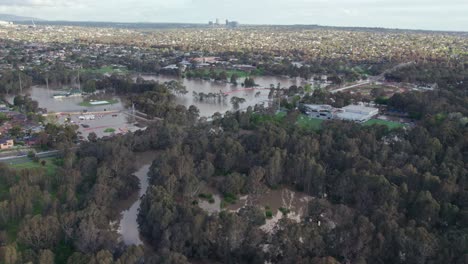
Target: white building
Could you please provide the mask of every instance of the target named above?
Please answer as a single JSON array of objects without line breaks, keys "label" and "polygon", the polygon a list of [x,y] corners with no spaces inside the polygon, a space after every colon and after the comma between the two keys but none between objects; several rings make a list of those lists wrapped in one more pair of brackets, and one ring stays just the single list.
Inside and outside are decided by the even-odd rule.
[{"label": "white building", "polygon": [[304,106],[306,114],[313,118],[326,119],[332,119],[334,118],[337,111],[336,109],[329,105],[324,105],[306,104]]},{"label": "white building", "polygon": [[378,108],[363,106],[365,105],[349,105],[345,107],[343,107],[341,112],[337,113],[337,118],[344,120],[353,121],[357,122],[362,123],[367,121],[373,117],[379,114],[379,110]]},{"label": "white building", "polygon": [[6,27],[13,26],[13,23],[11,22],[4,21],[0,21],[0,27]]}]

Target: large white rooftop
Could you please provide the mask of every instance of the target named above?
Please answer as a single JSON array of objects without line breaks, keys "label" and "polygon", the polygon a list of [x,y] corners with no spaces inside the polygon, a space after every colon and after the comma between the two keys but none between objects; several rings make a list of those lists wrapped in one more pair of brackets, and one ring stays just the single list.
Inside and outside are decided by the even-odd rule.
[{"label": "large white rooftop", "polygon": [[365,105],[349,105],[344,107],[341,109],[348,113],[364,114],[369,115],[373,115],[378,114],[379,109],[378,108],[363,106]]}]

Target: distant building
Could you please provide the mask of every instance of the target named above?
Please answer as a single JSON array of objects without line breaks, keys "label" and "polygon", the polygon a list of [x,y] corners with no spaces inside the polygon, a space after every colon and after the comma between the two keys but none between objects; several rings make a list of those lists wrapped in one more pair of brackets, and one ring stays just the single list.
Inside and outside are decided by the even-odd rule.
[{"label": "distant building", "polygon": [[331,119],[335,118],[335,117],[337,110],[331,106],[329,105],[304,104],[303,106],[306,114],[313,118],[324,119]]},{"label": "distant building", "polygon": [[299,62],[293,62],[291,63],[294,67],[298,68],[302,68],[304,66],[303,63]]},{"label": "distant building", "polygon": [[250,65],[241,64],[237,64],[232,66],[234,67],[232,68],[239,70],[245,71],[249,71],[256,70],[257,68],[257,67]]},{"label": "distant building", "polygon": [[1,150],[10,149],[14,147],[14,141],[11,139],[0,139],[0,148]]},{"label": "distant building", "polygon": [[341,108],[335,108],[329,105],[307,104],[303,104],[303,112],[312,118],[325,119],[338,119],[357,122],[361,123],[365,122],[379,114],[379,109],[362,105],[349,105],[345,107]]},{"label": "distant building", "polygon": [[179,67],[175,64],[173,64],[163,67],[163,69],[168,70],[177,70],[178,68]]},{"label": "distant building", "polygon": [[361,123],[365,122],[369,120],[379,114],[379,110],[378,108],[370,107],[365,106],[361,104],[362,105],[349,105],[341,109],[342,111],[337,114],[337,118],[344,120],[353,121]]},{"label": "distant building", "polygon": [[9,110],[9,108],[4,104],[0,104],[0,112],[8,112]]},{"label": "distant building", "polygon": [[239,23],[236,21],[226,21],[226,26],[228,27],[235,28],[239,26]]},{"label": "distant building", "polygon": [[4,21],[0,21],[0,27],[6,27],[13,26],[13,23],[11,22]]},{"label": "distant building", "polygon": [[220,58],[218,57],[202,57],[198,58],[194,58],[191,60],[195,63],[216,63],[218,62]]}]

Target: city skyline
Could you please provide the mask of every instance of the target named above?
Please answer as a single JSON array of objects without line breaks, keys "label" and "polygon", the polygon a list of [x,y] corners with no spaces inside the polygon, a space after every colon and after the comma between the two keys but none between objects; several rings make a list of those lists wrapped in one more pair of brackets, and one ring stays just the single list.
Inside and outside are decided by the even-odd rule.
[{"label": "city skyline", "polygon": [[383,0],[378,1],[362,0],[353,0],[349,1],[339,0],[309,0],[271,1],[260,0],[255,2],[243,0],[232,1],[194,0],[156,1],[143,0],[133,1],[123,0],[115,1],[105,0],[97,2],[89,0],[78,0],[73,2],[62,0],[0,0],[0,13],[35,17],[47,20],[129,22],[155,22],[206,23],[217,18],[238,21],[242,24],[275,24],[279,25],[302,24],[313,24],[330,26],[373,27],[459,31],[468,31],[468,2],[461,0],[452,0],[443,2],[434,0],[425,1],[417,0],[404,1],[400,0],[393,1]]}]

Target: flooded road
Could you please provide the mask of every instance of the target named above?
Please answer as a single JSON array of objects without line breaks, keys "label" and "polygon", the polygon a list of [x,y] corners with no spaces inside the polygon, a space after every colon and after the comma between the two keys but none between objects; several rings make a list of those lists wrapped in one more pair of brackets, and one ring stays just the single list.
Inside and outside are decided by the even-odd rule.
[{"label": "flooded road", "polygon": [[[176,102],[187,107],[194,104],[200,111],[200,116],[209,117],[217,112],[222,113],[233,110],[230,100],[233,96],[244,98],[246,102],[240,105],[240,109],[244,109],[250,106],[262,103],[266,103],[270,100],[268,99],[269,89],[254,89],[246,90],[240,84],[236,85],[228,83],[194,79],[179,79],[173,76],[166,76],[160,75],[156,76],[148,75],[142,75],[141,77],[146,80],[152,80],[160,82],[181,81],[186,88],[188,92],[187,94],[178,96]],[[276,87],[279,83],[281,87],[286,87],[288,88],[293,85],[301,85],[301,79],[295,79],[280,77],[260,76],[258,77],[254,77],[255,83],[259,85],[257,88],[270,88],[271,83]],[[212,101],[199,101],[193,96],[193,92],[200,93],[217,93],[221,92],[225,93],[229,93],[225,101],[220,103]]]}]

